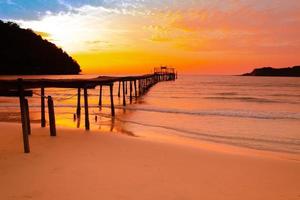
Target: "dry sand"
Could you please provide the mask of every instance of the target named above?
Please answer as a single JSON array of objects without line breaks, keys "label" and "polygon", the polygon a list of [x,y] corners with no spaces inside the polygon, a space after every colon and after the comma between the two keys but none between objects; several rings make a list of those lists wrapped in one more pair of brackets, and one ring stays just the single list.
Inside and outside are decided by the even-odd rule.
[{"label": "dry sand", "polygon": [[59,129],[57,138],[49,138],[48,129],[33,127],[33,134],[30,138],[31,154],[22,154],[22,145],[20,124],[14,124],[0,123],[0,200],[16,199],[59,200],[97,200],[124,199],[128,200],[159,199],[166,200],[171,199],[182,200],[186,199],[225,200],[229,199],[244,200],[274,200],[278,199],[287,200],[300,199],[300,163],[296,161],[249,155],[241,155],[212,151],[207,149],[195,148],[191,146],[150,141],[140,138],[119,135],[100,133],[95,131],[87,132],[81,130]]}]

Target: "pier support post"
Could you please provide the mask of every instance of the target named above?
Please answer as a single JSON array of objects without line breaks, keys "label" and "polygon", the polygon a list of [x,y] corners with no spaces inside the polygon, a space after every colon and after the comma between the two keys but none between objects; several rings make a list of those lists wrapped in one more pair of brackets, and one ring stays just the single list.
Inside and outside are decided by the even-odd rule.
[{"label": "pier support post", "polygon": [[115,115],[114,101],[113,96],[113,82],[110,86],[110,94],[111,108],[111,114],[113,118]]},{"label": "pier support post", "polygon": [[127,89],[128,89],[127,85],[127,81],[125,81],[125,85],[126,91],[125,91],[127,96],[128,93]]},{"label": "pier support post", "polygon": [[85,128],[86,130],[90,130],[89,114],[88,107],[88,95],[87,88],[84,88],[84,100],[85,116]]},{"label": "pier support post", "polygon": [[143,81],[141,78],[139,81],[139,91],[140,97],[143,93]]},{"label": "pier support post", "polygon": [[126,95],[125,92],[126,94],[125,87],[125,81],[122,81],[123,91],[123,106],[126,106]]},{"label": "pier support post", "polygon": [[132,95],[133,91],[131,90],[133,89],[132,85],[132,81],[130,81],[130,103],[132,103],[132,97],[133,99]]},{"label": "pier support post", "polygon": [[56,136],[56,129],[55,118],[54,105],[53,100],[51,96],[48,96],[48,110],[49,118],[50,132],[50,136]]},{"label": "pier support post", "polygon": [[81,88],[78,88],[77,95],[77,111],[76,114],[77,112],[77,117],[81,115]]},{"label": "pier support post", "polygon": [[119,81],[118,90],[118,97],[120,97],[120,93],[121,85],[121,81]]},{"label": "pier support post", "polygon": [[27,127],[28,135],[32,134],[31,133],[31,129],[30,118],[29,107],[28,100],[26,99],[24,99],[25,103],[26,118],[27,120]]},{"label": "pier support post", "polygon": [[138,82],[138,86],[139,90],[138,88],[139,92],[138,90],[139,96],[141,96],[141,80],[139,78]]},{"label": "pier support post", "polygon": [[136,99],[138,95],[137,92],[137,80],[134,80],[134,85],[135,93],[135,97]]},{"label": "pier support post", "polygon": [[102,107],[102,85],[100,85],[99,99],[99,106]]},{"label": "pier support post", "polygon": [[45,91],[44,87],[41,87],[41,127],[45,127],[46,126],[45,113]]},{"label": "pier support post", "polygon": [[20,107],[21,115],[22,127],[23,137],[24,153],[30,153],[29,139],[28,136],[27,120],[26,113],[25,104],[24,91],[22,83],[22,79],[18,79],[18,83],[19,97]]}]

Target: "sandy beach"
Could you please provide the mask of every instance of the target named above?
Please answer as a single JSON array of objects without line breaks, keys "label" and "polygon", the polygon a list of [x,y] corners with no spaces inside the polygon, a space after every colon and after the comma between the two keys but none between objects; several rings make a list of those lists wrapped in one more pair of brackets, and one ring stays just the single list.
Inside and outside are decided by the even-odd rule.
[{"label": "sandy beach", "polygon": [[49,137],[49,130],[34,126],[30,138],[31,154],[23,154],[20,124],[8,123],[1,123],[0,142],[0,199],[37,199],[41,200],[52,199],[72,200],[81,199],[149,199],[235,199],[270,199],[275,200],[300,199],[300,162],[296,161],[259,156],[233,154],[192,147],[193,146],[151,141],[146,140],[140,137],[131,137],[119,134],[103,133],[96,131],[87,132],[80,130],[59,128],[57,138]]}]

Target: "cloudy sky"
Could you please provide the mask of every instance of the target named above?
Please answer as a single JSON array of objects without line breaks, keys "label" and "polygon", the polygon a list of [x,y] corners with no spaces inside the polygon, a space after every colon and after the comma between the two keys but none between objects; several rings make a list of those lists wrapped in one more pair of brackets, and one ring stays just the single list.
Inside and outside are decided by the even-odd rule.
[{"label": "cloudy sky", "polygon": [[74,57],[82,66],[84,73],[138,73],[149,72],[154,66],[163,65],[171,65],[177,67],[180,72],[187,73],[214,74],[236,74],[248,71],[255,67],[268,66],[283,67],[300,64],[300,0],[294,0],[143,0],[24,0],[0,0],[0,19],[7,21],[15,21],[23,27],[32,29],[40,35],[61,47]]}]

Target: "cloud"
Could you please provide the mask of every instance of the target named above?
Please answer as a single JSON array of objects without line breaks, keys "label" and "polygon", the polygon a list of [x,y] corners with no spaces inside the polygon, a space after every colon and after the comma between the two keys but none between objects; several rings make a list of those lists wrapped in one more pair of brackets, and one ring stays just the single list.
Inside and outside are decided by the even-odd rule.
[{"label": "cloud", "polygon": [[163,55],[161,59],[167,57],[179,59],[194,65],[200,62],[199,55],[205,56],[206,63],[214,63],[217,56],[223,59],[230,57],[231,61],[242,59],[239,55],[250,55],[254,58],[261,56],[270,57],[279,62],[279,57],[287,57],[291,60],[297,60],[297,56],[300,57],[300,17],[299,13],[300,7],[300,0],[291,0],[283,2],[282,0],[169,0],[58,0],[51,1],[39,0],[26,1],[13,0],[14,6],[9,4],[0,0],[0,18],[11,19],[21,24],[22,27],[31,28],[36,31],[50,34],[43,36],[72,53],[89,53],[93,54],[99,52],[135,52],[139,55],[148,54],[155,51],[156,55]]},{"label": "cloud", "polygon": [[34,32],[38,35],[39,35],[44,38],[47,39],[51,38],[51,34],[45,32],[35,31]]}]

